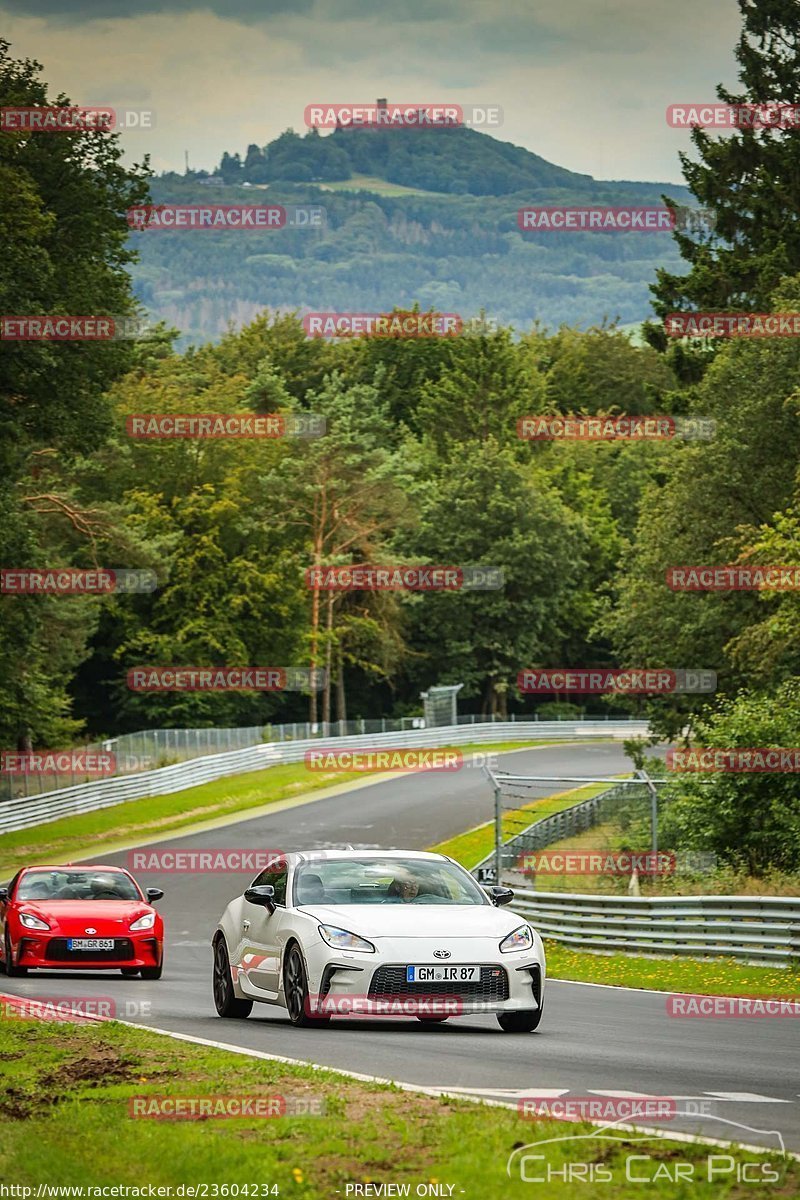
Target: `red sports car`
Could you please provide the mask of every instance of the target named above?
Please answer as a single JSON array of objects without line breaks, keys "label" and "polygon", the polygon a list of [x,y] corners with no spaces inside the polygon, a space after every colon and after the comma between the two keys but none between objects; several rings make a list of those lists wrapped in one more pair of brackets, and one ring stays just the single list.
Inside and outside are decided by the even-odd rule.
[{"label": "red sports car", "polygon": [[155,979],[162,977],[164,921],[151,905],[164,895],[160,888],[147,888],[144,893],[130,874],[121,868],[101,866],[34,866],[21,869],[7,887],[0,888],[0,951],[7,976],[24,976],[30,968],[107,970],[120,969],[123,975]]}]

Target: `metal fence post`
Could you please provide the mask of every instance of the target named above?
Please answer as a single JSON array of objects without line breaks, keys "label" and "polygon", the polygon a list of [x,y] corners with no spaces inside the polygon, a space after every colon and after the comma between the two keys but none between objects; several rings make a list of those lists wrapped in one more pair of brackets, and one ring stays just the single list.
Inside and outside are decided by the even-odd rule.
[{"label": "metal fence post", "polygon": [[494,790],[495,816],[495,884],[501,885],[502,865],[503,833],[502,824],[502,796],[500,786],[496,784]]},{"label": "metal fence post", "polygon": [[484,766],[485,773],[492,785],[494,794],[495,836],[494,858],[495,862],[495,884],[500,886],[502,869],[502,854],[503,840],[502,817],[502,801],[500,784],[490,769]]},{"label": "metal fence post", "polygon": [[651,849],[654,856],[658,854],[658,791],[644,768],[637,770],[636,774],[647,786],[650,792],[651,802]]}]

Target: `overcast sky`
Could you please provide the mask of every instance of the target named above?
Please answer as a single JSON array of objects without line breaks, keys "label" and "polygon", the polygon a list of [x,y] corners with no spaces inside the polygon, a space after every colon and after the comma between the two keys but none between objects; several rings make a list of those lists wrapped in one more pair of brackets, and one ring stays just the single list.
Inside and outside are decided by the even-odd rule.
[{"label": "overcast sky", "polygon": [[736,84],[734,48],[741,24],[736,0],[674,0],[669,5],[653,0],[412,0],[386,7],[355,0],[91,0],[0,0],[0,26],[15,56],[39,59],[53,95],[63,90],[76,103],[154,109],[157,126],[147,134],[126,134],[125,144],[132,159],[150,151],[155,169],[183,169],[185,149],[192,167],[213,169],[224,150],[243,151],[248,143],[264,144],[289,127],[304,132],[304,108],[310,102],[425,101],[502,106],[504,119],[494,136],[526,147],[560,165],[605,179],[680,180],[677,150],[688,147],[687,133],[666,126],[664,111],[671,102],[714,100],[716,83]]}]

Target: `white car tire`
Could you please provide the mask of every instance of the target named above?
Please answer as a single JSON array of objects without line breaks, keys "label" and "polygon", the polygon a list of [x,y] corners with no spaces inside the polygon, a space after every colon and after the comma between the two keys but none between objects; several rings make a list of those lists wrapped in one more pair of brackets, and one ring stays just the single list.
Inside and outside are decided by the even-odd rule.
[{"label": "white car tire", "polygon": [[309,1015],[309,996],[307,974],[304,960],[297,942],[290,944],[285,953],[283,969],[284,997],[287,1011],[292,1024],[299,1027],[310,1027],[326,1025],[331,1021],[329,1016],[316,1017]]}]

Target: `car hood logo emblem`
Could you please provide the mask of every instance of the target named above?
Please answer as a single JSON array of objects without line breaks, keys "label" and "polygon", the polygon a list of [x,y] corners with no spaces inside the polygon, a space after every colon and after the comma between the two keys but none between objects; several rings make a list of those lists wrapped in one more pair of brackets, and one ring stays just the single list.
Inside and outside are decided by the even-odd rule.
[{"label": "car hood logo emblem", "polygon": [[96,934],[97,930],[93,927],[87,927],[84,932],[87,934]]},{"label": "car hood logo emblem", "polygon": [[447,950],[436,950],[432,952],[435,958],[442,959],[446,959],[451,957],[451,952]]}]

